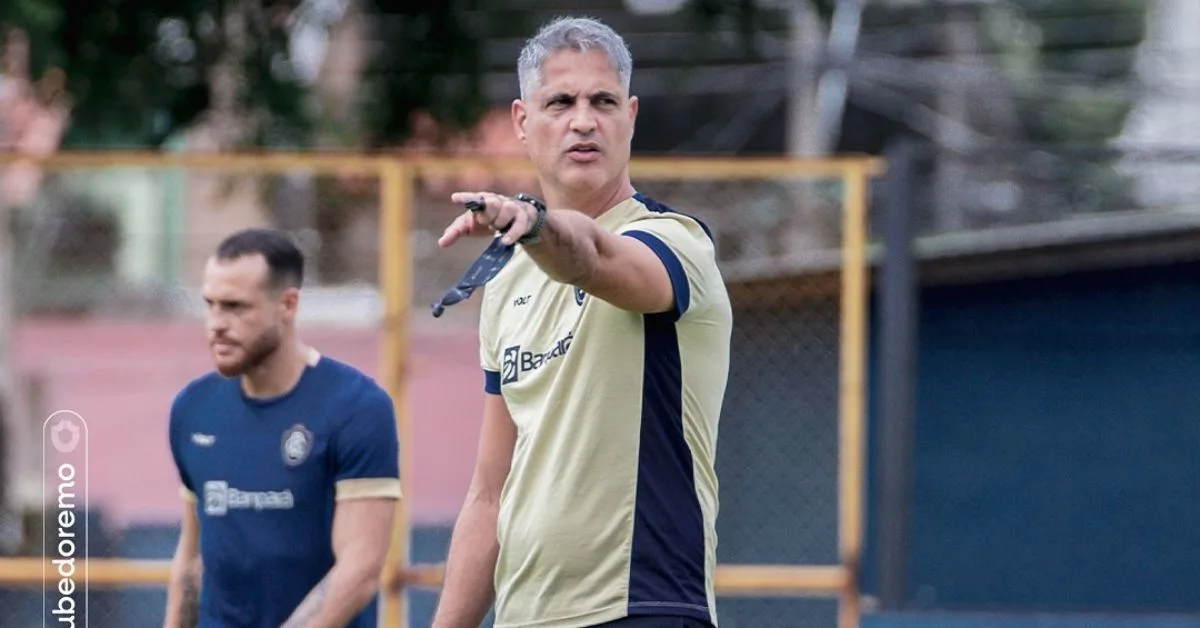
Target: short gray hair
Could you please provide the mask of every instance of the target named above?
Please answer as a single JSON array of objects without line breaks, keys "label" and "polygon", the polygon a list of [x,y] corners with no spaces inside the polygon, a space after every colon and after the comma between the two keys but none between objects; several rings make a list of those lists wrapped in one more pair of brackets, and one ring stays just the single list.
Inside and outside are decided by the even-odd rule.
[{"label": "short gray hair", "polygon": [[622,37],[610,27],[596,19],[576,17],[560,17],[544,25],[525,45],[520,54],[518,62],[518,76],[522,99],[527,98],[541,81],[543,65],[549,56],[563,50],[573,50],[585,52],[591,49],[599,49],[608,57],[625,91],[629,91],[633,63],[631,54]]}]

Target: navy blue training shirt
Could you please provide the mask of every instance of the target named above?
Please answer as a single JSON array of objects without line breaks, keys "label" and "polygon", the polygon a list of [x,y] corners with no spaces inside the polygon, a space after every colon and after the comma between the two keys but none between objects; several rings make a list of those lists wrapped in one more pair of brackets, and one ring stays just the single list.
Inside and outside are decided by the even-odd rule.
[{"label": "navy blue training shirt", "polygon": [[[200,525],[200,551],[203,564],[199,624],[201,628],[278,628],[333,566],[332,529],[337,500],[370,497],[400,497],[398,436],[391,397],[370,378],[349,365],[316,354],[291,392],[269,400],[246,397],[237,378],[226,378],[214,372],[192,381],[177,395],[170,410],[169,435],[171,451],[183,485],[184,496],[195,503]],[[347,628],[376,628],[378,602],[376,598]]]}]

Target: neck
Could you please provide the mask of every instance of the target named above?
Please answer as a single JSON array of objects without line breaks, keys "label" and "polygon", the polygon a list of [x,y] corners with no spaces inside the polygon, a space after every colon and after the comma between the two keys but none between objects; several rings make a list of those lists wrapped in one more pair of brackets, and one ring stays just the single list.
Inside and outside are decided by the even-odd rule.
[{"label": "neck", "polygon": [[564,208],[574,210],[596,219],[613,207],[634,195],[636,191],[628,177],[624,176],[614,184],[584,192],[556,188],[543,182],[543,189],[547,191],[545,201],[550,208]]},{"label": "neck", "polygon": [[297,340],[284,343],[261,363],[244,373],[241,378],[241,386],[246,395],[253,398],[268,398],[281,395],[289,391],[297,384],[309,362],[311,349]]}]

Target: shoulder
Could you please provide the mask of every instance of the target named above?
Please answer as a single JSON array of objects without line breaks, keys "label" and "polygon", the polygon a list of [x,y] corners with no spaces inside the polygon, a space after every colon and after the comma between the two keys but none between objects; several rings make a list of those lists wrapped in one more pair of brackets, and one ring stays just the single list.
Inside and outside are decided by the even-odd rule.
[{"label": "shoulder", "polygon": [[167,436],[173,450],[189,432],[204,423],[204,417],[212,415],[212,409],[227,395],[236,394],[237,382],[223,377],[218,373],[214,371],[195,378],[181,388],[172,400],[168,414]]},{"label": "shoulder", "polygon": [[334,410],[326,415],[325,428],[339,458],[348,460],[367,452],[388,452],[398,447],[398,429],[392,396],[371,377],[355,367],[326,356],[322,356],[322,363],[318,365],[331,387],[325,389],[330,395],[327,401]]},{"label": "shoulder", "polygon": [[718,254],[712,232],[706,224],[697,217],[678,211],[641,193],[633,198],[639,204],[620,228],[621,235],[634,238],[649,247],[665,266],[672,285],[675,300],[676,320],[712,322],[712,313],[728,306],[728,297],[718,259]]},{"label": "shoulder", "polygon": [[203,399],[207,395],[217,392],[226,387],[237,384],[234,380],[225,377],[214,371],[210,371],[191,380],[180,389],[175,398],[177,403],[193,403]]},{"label": "shoulder", "polygon": [[190,411],[201,410],[210,405],[219,395],[224,394],[236,387],[236,382],[226,378],[214,371],[195,378],[188,382],[173,398],[171,406],[171,417],[173,421],[180,419]]},{"label": "shoulder", "polygon": [[648,231],[657,235],[669,237],[689,236],[688,240],[694,240],[702,246],[711,247],[714,241],[712,233],[708,225],[698,218],[676,209],[648,196],[639,193],[634,196],[634,200],[641,206],[621,228],[621,232],[626,233],[638,231]]},{"label": "shoulder", "polygon": [[339,400],[339,404],[345,411],[339,414],[346,418],[365,413],[371,414],[381,412],[391,413],[393,408],[390,394],[373,378],[356,367],[327,356],[323,355],[318,366],[324,379],[335,397]]}]

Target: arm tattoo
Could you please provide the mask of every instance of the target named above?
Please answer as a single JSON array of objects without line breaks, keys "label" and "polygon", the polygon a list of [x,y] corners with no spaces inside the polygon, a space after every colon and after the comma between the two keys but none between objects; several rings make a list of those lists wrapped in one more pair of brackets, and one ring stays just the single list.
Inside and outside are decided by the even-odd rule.
[{"label": "arm tattoo", "polygon": [[324,604],[329,583],[329,575],[326,575],[310,592],[304,599],[284,624],[282,628],[302,628],[314,619]]},{"label": "arm tattoo", "polygon": [[193,576],[185,579],[180,615],[180,624],[181,628],[196,628],[199,623],[199,583],[197,578]]}]

